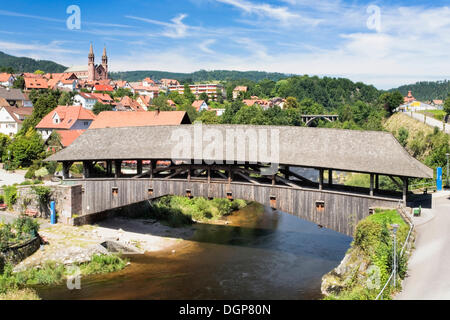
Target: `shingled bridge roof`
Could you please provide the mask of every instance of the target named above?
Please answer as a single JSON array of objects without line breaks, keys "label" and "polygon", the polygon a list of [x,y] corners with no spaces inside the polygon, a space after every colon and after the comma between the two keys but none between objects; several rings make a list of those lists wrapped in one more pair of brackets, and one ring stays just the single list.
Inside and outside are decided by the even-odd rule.
[{"label": "shingled bridge roof", "polygon": [[[406,177],[433,178],[433,170],[411,156],[407,152],[398,142],[392,134],[386,132],[278,126],[216,125],[202,125],[205,140],[202,146],[204,152],[199,157],[195,151],[201,140],[195,125],[182,125],[180,126],[160,126],[113,128],[88,130],[69,147],[49,157],[46,161],[124,160],[173,159],[172,151],[177,148],[188,152],[176,158],[182,160],[200,159],[207,160],[239,161],[268,163],[275,162],[270,156],[270,152],[263,152],[258,147],[263,141],[262,137],[266,136],[268,146],[268,150],[276,150],[277,162],[282,165],[329,169],[354,172],[379,174]],[[256,147],[248,140],[233,144],[226,138],[231,131],[239,137],[245,137],[247,133],[257,132],[259,139]],[[224,139],[211,139],[210,135],[217,136]],[[214,145],[219,152],[210,152]],[[271,145],[271,137],[277,137]],[[183,139],[190,136],[191,140]],[[245,152],[239,153],[244,148]]]}]

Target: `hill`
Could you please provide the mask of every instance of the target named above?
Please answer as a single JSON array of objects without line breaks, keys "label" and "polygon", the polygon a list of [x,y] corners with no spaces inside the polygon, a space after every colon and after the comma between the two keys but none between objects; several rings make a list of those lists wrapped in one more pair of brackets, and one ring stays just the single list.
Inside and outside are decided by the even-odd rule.
[{"label": "hill", "polygon": [[24,57],[17,57],[6,54],[0,51],[0,69],[5,68],[11,68],[15,73],[28,72],[32,73],[37,70],[41,70],[47,73],[58,73],[63,72],[68,68],[66,67],[51,61],[43,60],[35,60],[30,58]]},{"label": "hill", "polygon": [[414,84],[400,86],[399,88],[395,89],[391,89],[391,91],[397,90],[405,96],[406,96],[409,90],[411,90],[414,97],[421,101],[427,101],[437,99],[445,99],[450,92],[450,81],[446,80],[442,81],[429,82],[427,81],[418,82]]},{"label": "hill", "polygon": [[200,70],[192,73],[176,73],[160,71],[138,71],[116,72],[111,72],[110,77],[115,80],[120,79],[132,82],[136,82],[148,77],[159,80],[164,78],[171,79],[175,79],[181,82],[196,82],[219,81],[225,81],[246,79],[257,82],[264,79],[276,81],[289,77],[289,75],[278,73],[272,73],[257,71],[248,71],[244,72],[238,71],[217,70],[211,71]]}]

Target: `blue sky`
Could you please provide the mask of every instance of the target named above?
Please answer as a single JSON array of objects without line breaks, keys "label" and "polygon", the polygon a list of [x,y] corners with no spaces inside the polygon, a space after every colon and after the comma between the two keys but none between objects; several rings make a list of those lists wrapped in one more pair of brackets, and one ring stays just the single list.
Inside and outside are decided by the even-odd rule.
[{"label": "blue sky", "polygon": [[[107,46],[111,71],[138,70],[160,70],[178,72],[189,72],[201,69],[255,70],[301,74],[339,76],[372,84],[380,88],[388,88],[421,80],[441,80],[449,78],[450,64],[450,1],[405,1],[287,0],[213,0],[87,1],[29,1],[17,0],[0,7],[0,50],[14,55],[53,60],[68,66],[86,64],[89,42],[93,42],[97,61],[100,62],[103,45]],[[69,30],[65,24],[69,16],[66,11],[70,5],[78,5],[81,11],[81,30]]]}]

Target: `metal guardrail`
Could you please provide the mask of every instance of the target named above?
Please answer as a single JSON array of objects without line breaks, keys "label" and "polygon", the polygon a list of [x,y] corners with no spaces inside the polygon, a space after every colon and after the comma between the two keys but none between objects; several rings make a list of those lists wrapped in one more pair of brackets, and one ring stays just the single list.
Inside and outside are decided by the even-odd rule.
[{"label": "metal guardrail", "polygon": [[[408,215],[405,210],[402,203],[400,201],[398,207],[398,208],[402,213],[401,215],[404,220],[410,225],[410,228],[400,253],[400,257],[402,257],[404,253],[409,242],[410,237],[414,228],[414,225],[412,220]],[[391,273],[389,278],[380,292],[377,296],[375,300],[379,300],[382,296],[385,290],[389,284],[392,280],[394,275],[394,269]]]}]

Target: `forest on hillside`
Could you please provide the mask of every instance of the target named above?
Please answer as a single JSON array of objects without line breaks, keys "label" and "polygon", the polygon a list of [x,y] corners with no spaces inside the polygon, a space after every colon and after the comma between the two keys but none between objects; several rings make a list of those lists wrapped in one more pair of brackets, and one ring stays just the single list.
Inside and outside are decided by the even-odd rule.
[{"label": "forest on hillside", "polygon": [[137,82],[147,77],[149,77],[155,80],[166,79],[175,79],[183,83],[205,82],[220,81],[224,81],[246,79],[253,81],[260,81],[264,79],[268,79],[275,81],[289,77],[289,75],[278,73],[271,73],[259,71],[237,71],[217,70],[211,71],[202,70],[191,73],[177,73],[161,71],[137,71],[115,72],[110,72],[110,77],[115,80],[121,79],[131,82]]},{"label": "forest on hillside", "polygon": [[35,72],[37,70],[41,70],[47,73],[60,73],[65,71],[68,68],[66,67],[51,61],[43,60],[35,60],[30,58],[24,57],[17,57],[6,54],[0,51],[0,70],[16,73],[20,73],[24,72],[31,73]]},{"label": "forest on hillside", "polygon": [[414,97],[421,101],[428,101],[437,99],[445,100],[450,92],[450,81],[446,80],[442,81],[437,81],[433,82],[427,81],[418,82],[414,84],[401,86],[398,88],[390,90],[393,91],[397,90],[405,96],[407,95],[409,90],[411,90]]}]

